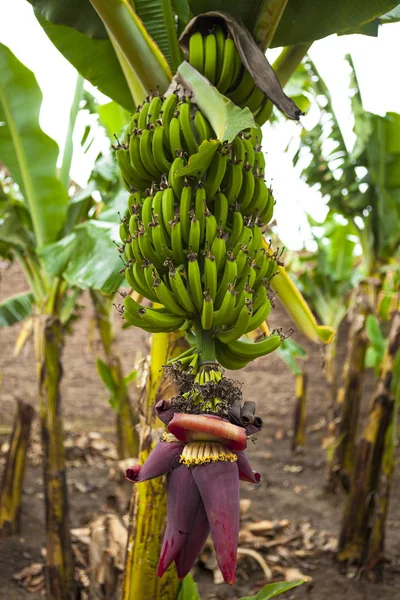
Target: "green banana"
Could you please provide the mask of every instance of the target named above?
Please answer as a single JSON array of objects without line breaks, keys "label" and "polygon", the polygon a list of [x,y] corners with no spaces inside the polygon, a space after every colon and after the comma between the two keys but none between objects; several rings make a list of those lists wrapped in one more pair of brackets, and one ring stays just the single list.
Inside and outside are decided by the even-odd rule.
[{"label": "green banana", "polygon": [[206,206],[206,210],[204,214],[205,218],[205,246],[211,248],[217,234],[217,221],[214,215],[209,211]]},{"label": "green banana", "polygon": [[270,100],[266,97],[265,98],[258,111],[255,115],[255,120],[258,125],[261,126],[269,119],[272,113],[273,106]]},{"label": "green banana", "polygon": [[189,237],[188,244],[190,252],[199,253],[201,229],[199,221],[193,213],[191,221],[189,232]]},{"label": "green banana", "polygon": [[189,155],[196,154],[198,151],[198,144],[195,137],[192,127],[191,122],[190,110],[191,106],[188,100],[187,102],[182,102],[178,105],[179,115],[179,122],[181,130]]},{"label": "green banana", "polygon": [[243,216],[239,210],[235,209],[233,212],[232,221],[232,229],[228,239],[228,246],[231,250],[235,247],[242,233],[244,225],[243,220]]},{"label": "green banana", "polygon": [[236,356],[239,360],[241,359],[250,361],[270,353],[277,349],[281,345],[282,341],[280,334],[273,334],[257,342],[245,341],[241,341],[239,340],[226,344],[227,349],[234,357]]},{"label": "green banana", "polygon": [[237,50],[234,41],[230,38],[225,38],[224,49],[222,62],[221,73],[217,82],[216,86],[220,93],[224,94],[233,84],[235,65]]},{"label": "green banana", "polygon": [[188,182],[187,178],[185,178],[183,187],[181,192],[180,201],[180,206],[179,208],[182,237],[187,247],[189,243],[190,219],[190,215],[192,207],[192,188]]},{"label": "green banana", "polygon": [[184,149],[182,144],[181,127],[179,119],[179,115],[174,117],[170,120],[169,127],[169,139],[170,149],[172,157],[176,157],[178,153],[182,153]]},{"label": "green banana", "polygon": [[139,133],[133,133],[130,138],[129,143],[129,152],[131,169],[135,173],[134,177],[138,177],[147,182],[146,186],[147,188],[152,179],[152,175],[147,171],[143,163],[140,153],[140,141],[141,137]]},{"label": "green banana", "polygon": [[171,223],[171,233],[172,255],[173,259],[177,265],[181,265],[185,264],[186,260],[186,254],[184,250],[182,242],[181,223],[177,220],[172,220]]},{"label": "green banana", "polygon": [[251,319],[252,313],[252,309],[246,305],[244,305],[240,312],[237,320],[233,327],[225,330],[221,330],[216,333],[216,337],[222,342],[226,344],[233,342],[241,337],[247,330]]},{"label": "green banana", "polygon": [[219,81],[222,72],[223,64],[224,51],[225,41],[225,35],[222,27],[217,25],[214,29],[214,33],[216,41],[217,51],[216,49],[217,55],[217,60],[216,73],[215,77],[216,81]]},{"label": "green banana", "polygon": [[171,225],[170,227],[170,222],[173,221],[175,215],[174,206],[175,202],[175,198],[173,188],[169,187],[162,192],[162,204],[161,202],[162,217],[165,228],[166,231],[170,231]]},{"label": "green banana", "polygon": [[216,38],[214,34],[210,34],[206,36],[204,46],[204,75],[213,85],[216,79],[217,65],[217,43]]},{"label": "green banana", "polygon": [[223,180],[221,186],[224,192],[228,202],[228,205],[232,205],[237,201],[241,191],[243,180],[243,166],[241,162],[234,160],[230,160],[227,166],[224,179]]},{"label": "green banana", "polygon": [[235,306],[236,298],[237,293],[233,284],[228,284],[221,303],[220,307],[214,311],[213,320],[213,326],[217,327],[221,327],[226,322],[233,310]]},{"label": "green banana", "polygon": [[199,31],[190,36],[189,43],[189,63],[202,74],[204,71],[204,47],[203,36]]},{"label": "green banana", "polygon": [[142,130],[146,127],[147,123],[147,118],[149,110],[150,104],[147,100],[143,103],[143,104],[140,110],[138,120],[138,130]]},{"label": "green banana", "polygon": [[233,90],[229,91],[226,95],[236,104],[242,107],[244,105],[246,98],[250,95],[254,88],[254,82],[252,77],[249,71],[246,68],[242,77],[239,84]]},{"label": "green banana", "polygon": [[182,316],[186,316],[186,311],[179,305],[174,296],[172,292],[160,277],[156,271],[153,273],[154,281],[154,290],[159,302],[165,306],[167,310],[176,315]]},{"label": "green banana", "polygon": [[202,309],[201,318],[201,324],[203,329],[206,330],[211,329],[213,322],[213,316],[214,312],[213,307],[213,300],[209,293],[205,293],[204,298]]},{"label": "green banana", "polygon": [[177,170],[185,166],[185,160],[182,155],[178,155],[174,160],[169,171],[168,176],[168,182],[174,193],[178,201],[180,199],[182,190],[184,186],[184,177],[174,177]]},{"label": "green banana", "polygon": [[[169,125],[172,118],[176,110],[176,107],[178,103],[178,97],[175,93],[171,93],[164,101],[160,113],[161,118],[164,129],[164,142],[165,146],[169,147]],[[173,153],[172,158],[176,157]]]},{"label": "green banana", "polygon": [[254,193],[255,180],[250,163],[245,163],[243,170],[243,180],[239,195],[237,198],[237,201],[241,208],[241,211],[244,212],[251,201]]},{"label": "green banana", "polygon": [[221,271],[225,264],[226,258],[226,243],[224,237],[224,233],[222,228],[218,226],[217,230],[217,234],[214,239],[211,245],[211,251],[215,258],[217,272]]},{"label": "green banana", "polygon": [[194,122],[199,144],[206,140],[209,140],[215,138],[212,127],[199,109],[195,113]]},{"label": "green banana", "polygon": [[249,361],[241,359],[238,359],[229,354],[227,350],[225,345],[216,342],[216,357],[219,363],[225,368],[231,370],[239,370],[243,368],[247,365]]},{"label": "green banana", "polygon": [[237,277],[237,263],[236,258],[233,253],[228,251],[223,275],[218,288],[216,298],[214,303],[216,309],[219,309],[223,301],[229,285],[234,285]]},{"label": "green banana", "polygon": [[151,149],[153,158],[155,165],[159,172],[159,173],[164,174],[168,173],[171,166],[171,163],[169,159],[166,155],[164,146],[165,132],[165,125],[157,125],[154,130],[152,140],[152,147]]},{"label": "green banana", "polygon": [[190,295],[188,291],[183,278],[179,269],[170,269],[168,274],[170,286],[179,303],[186,311],[190,315],[196,314],[196,308]]},{"label": "green banana", "polygon": [[271,308],[270,300],[267,297],[264,302],[258,309],[253,311],[253,314],[244,333],[247,333],[256,330],[263,323],[264,323],[268,316]]},{"label": "green banana", "polygon": [[145,308],[139,304],[131,297],[127,296],[124,301],[125,310],[131,313],[139,312],[146,326],[170,329],[178,329],[183,324],[184,320],[182,317],[166,312],[165,309],[155,309]]},{"label": "green banana", "polygon": [[207,171],[207,174],[204,186],[208,199],[211,201],[214,197],[218,191],[223,180],[225,175],[227,162],[227,158],[226,154],[222,153],[221,151],[217,151],[212,161],[210,166]]},{"label": "green banana", "polygon": [[140,142],[139,147],[141,160],[144,167],[147,171],[154,179],[158,180],[161,174],[157,168],[154,161],[152,150],[153,128],[149,126],[143,130],[140,136]]},{"label": "green banana", "polygon": [[262,213],[261,211],[260,217],[260,221],[264,224],[268,224],[271,220],[273,216],[275,201],[271,190],[268,190],[268,200],[266,204],[265,208]]},{"label": "green banana", "polygon": [[195,198],[195,215],[200,225],[200,239],[199,243],[201,244],[204,236],[205,230],[205,212],[207,208],[206,201],[206,192],[202,184],[198,184],[196,189]]},{"label": "green banana", "polygon": [[197,259],[197,253],[191,252],[188,256],[188,280],[191,296],[198,312],[201,314],[203,303],[203,292],[201,282],[201,278],[198,260]]},{"label": "green banana", "polygon": [[213,203],[213,209],[216,220],[218,225],[223,229],[224,229],[227,222],[228,217],[229,205],[226,197],[224,193],[220,192],[215,196]]},{"label": "green banana", "polygon": [[153,97],[149,105],[147,116],[147,122],[155,125],[160,115],[162,108],[163,103],[163,99],[157,94],[153,96]]},{"label": "green banana", "polygon": [[210,295],[213,300],[215,299],[217,291],[217,268],[215,258],[212,254],[210,250],[205,253],[204,270],[204,288]]}]

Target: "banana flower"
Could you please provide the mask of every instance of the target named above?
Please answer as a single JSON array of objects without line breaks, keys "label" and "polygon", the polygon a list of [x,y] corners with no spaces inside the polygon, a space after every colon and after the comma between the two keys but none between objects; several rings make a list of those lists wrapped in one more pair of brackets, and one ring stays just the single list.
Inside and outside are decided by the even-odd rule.
[{"label": "banana flower", "polygon": [[[161,400],[156,406],[157,415],[167,425],[168,433],[164,434],[143,466],[137,465],[126,471],[127,480],[139,482],[167,474],[167,522],[157,572],[160,577],[174,560],[179,578],[184,578],[193,565],[211,531],[219,567],[226,582],[231,584],[235,581],[239,523],[239,480],[256,483],[260,482],[260,475],[252,470],[245,453],[247,432],[245,428],[237,426],[222,418],[211,415],[195,415],[175,412],[169,402]],[[258,429],[252,425],[251,433]]]}]

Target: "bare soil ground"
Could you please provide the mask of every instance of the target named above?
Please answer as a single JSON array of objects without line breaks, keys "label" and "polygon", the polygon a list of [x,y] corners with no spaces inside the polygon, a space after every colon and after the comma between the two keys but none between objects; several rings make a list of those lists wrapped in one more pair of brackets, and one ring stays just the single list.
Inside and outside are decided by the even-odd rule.
[{"label": "bare soil ground", "polygon": [[[343,511],[343,497],[330,495],[324,490],[326,457],[321,445],[325,432],[323,424],[326,408],[326,401],[321,349],[308,343],[301,335],[295,334],[294,339],[306,346],[309,356],[307,367],[309,376],[308,399],[308,437],[305,453],[296,455],[291,454],[290,446],[294,401],[294,381],[286,366],[274,355],[260,359],[235,376],[243,383],[244,397],[257,402],[258,412],[264,419],[265,426],[255,445],[249,448],[248,454],[254,468],[261,472],[262,480],[258,486],[243,484],[242,497],[251,500],[251,505],[244,518],[240,547],[255,548],[247,529],[255,521],[270,521],[259,540],[266,543],[261,553],[276,580],[301,574],[313,578],[310,582],[284,597],[300,600],[400,600],[400,506],[397,500],[400,490],[400,478],[398,474],[394,483],[387,532],[387,564],[384,584],[377,585],[346,577],[340,573],[333,561],[333,551]],[[122,489],[109,476],[113,461],[111,451],[103,459],[79,460],[86,450],[81,447],[75,433],[97,432],[113,446],[115,417],[95,368],[96,353],[99,349],[96,335],[92,333],[90,300],[84,295],[81,303],[86,305],[72,335],[67,342],[64,355],[63,410],[68,437],[69,481],[72,527],[84,527],[94,515],[117,498],[116,505],[124,514],[131,484],[125,482]],[[42,597],[39,593],[29,593],[13,580],[13,575],[29,564],[42,561],[43,533],[43,492],[35,442],[27,471],[24,490],[21,536],[0,542],[0,600],[32,600]],[[0,445],[7,441],[13,418],[15,399],[20,398],[36,406],[36,383],[32,342],[28,343],[18,359],[13,358],[13,349],[20,325],[0,330]],[[233,599],[253,593],[267,582],[255,557],[240,556],[237,585],[214,584],[212,571],[204,567],[213,561],[203,552],[203,562],[194,573],[202,598]],[[144,353],[147,349],[147,335],[136,331],[119,330],[119,342],[126,372],[133,368],[138,351]],[[17,267],[0,273],[0,300],[25,289],[23,275]],[[291,324],[279,305],[274,312],[272,324],[287,329]],[[339,360],[342,364],[346,331],[345,325],[340,332]],[[373,384],[371,376],[365,384],[364,404],[369,400]]]}]

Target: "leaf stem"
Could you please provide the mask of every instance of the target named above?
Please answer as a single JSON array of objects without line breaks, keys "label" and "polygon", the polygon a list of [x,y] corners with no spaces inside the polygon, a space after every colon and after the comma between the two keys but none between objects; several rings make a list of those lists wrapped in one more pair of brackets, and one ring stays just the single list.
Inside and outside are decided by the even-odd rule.
[{"label": "leaf stem", "polygon": [[78,72],[77,76],[75,90],[73,99],[70,110],[69,119],[63,154],[62,163],[59,174],[59,179],[63,184],[67,191],[70,177],[70,171],[73,153],[73,134],[79,109],[80,101],[82,97],[84,83],[84,79]]},{"label": "leaf stem", "polygon": [[263,0],[260,5],[254,29],[254,37],[259,47],[264,51],[268,48],[274,36],[279,23],[287,4],[288,0]]},{"label": "leaf stem", "polygon": [[164,56],[148,34],[143,24],[126,0],[90,0],[90,1],[114,39],[142,86],[147,90],[160,88],[161,94],[168,88],[172,75],[168,64]]}]

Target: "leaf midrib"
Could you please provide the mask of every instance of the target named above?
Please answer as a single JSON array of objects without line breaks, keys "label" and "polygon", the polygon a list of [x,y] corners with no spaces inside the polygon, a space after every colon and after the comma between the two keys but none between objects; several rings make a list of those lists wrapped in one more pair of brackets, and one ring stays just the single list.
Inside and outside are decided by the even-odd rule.
[{"label": "leaf midrib", "polygon": [[3,106],[7,124],[9,128],[22,178],[24,185],[26,198],[31,215],[34,230],[37,243],[39,246],[44,244],[44,238],[41,226],[35,210],[37,204],[36,197],[34,190],[34,186],[30,175],[25,154],[23,150],[23,144],[17,128],[12,117],[12,112],[10,108],[5,94],[2,87],[0,85],[0,100]]}]

